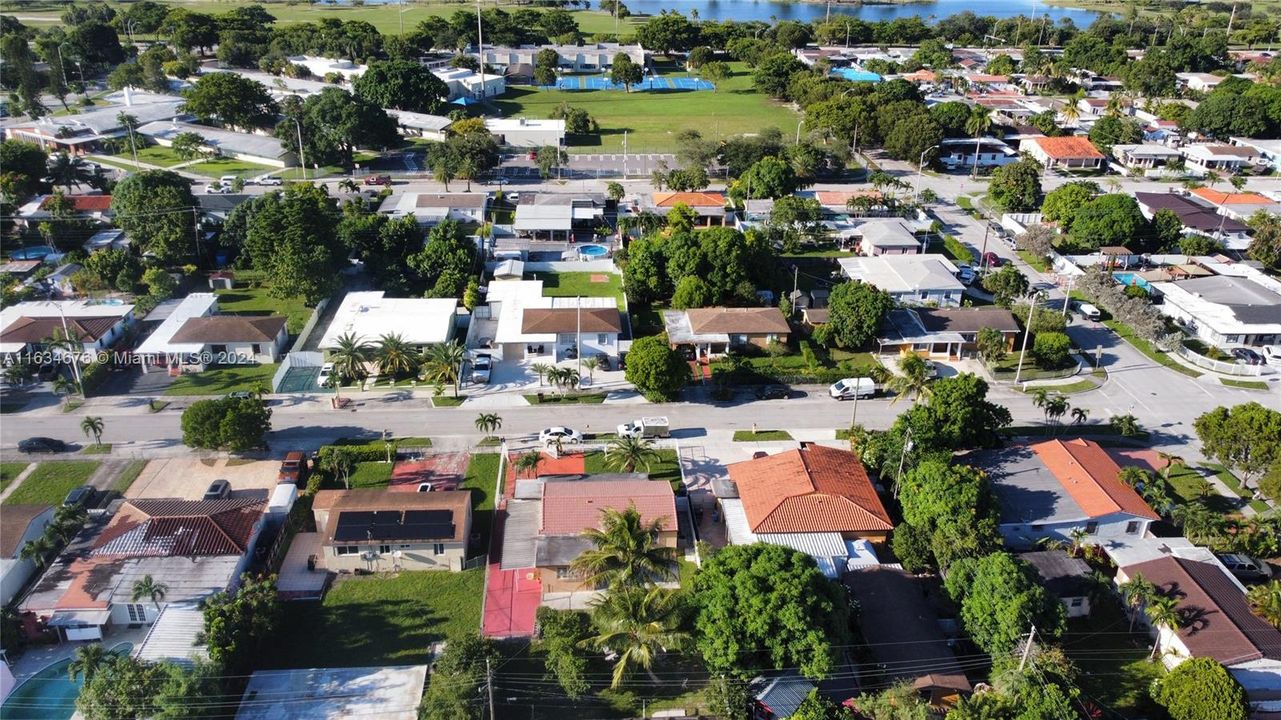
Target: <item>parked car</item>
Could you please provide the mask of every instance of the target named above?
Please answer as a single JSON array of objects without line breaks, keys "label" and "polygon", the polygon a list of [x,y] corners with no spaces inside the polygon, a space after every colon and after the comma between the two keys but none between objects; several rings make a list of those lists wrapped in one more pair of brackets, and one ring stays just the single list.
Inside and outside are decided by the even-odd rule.
[{"label": "parked car", "polygon": [[61,504],[65,507],[78,507],[91,505],[96,496],[96,491],[92,486],[84,485],[70,491]]},{"label": "parked car", "polygon": [[790,390],[787,386],[780,384],[768,384],[755,387],[754,393],[755,397],[760,400],[781,399],[787,399],[790,395]]},{"label": "parked car", "polygon": [[317,385],[321,387],[328,387],[333,376],[334,372],[334,364],[332,362],[323,364],[317,377]]},{"label": "parked car", "polygon": [[217,500],[225,498],[231,493],[231,487],[229,482],[225,479],[217,479],[210,484],[203,496],[202,500]]},{"label": "parked car", "polygon": [[205,186],[204,191],[207,194],[227,194],[231,192],[231,187],[212,183]]},{"label": "parked car", "polygon": [[300,487],[305,486],[309,473],[309,464],[303,452],[299,451],[288,452],[281,464],[278,477],[278,483],[292,483]]},{"label": "parked car", "polygon": [[1259,560],[1242,554],[1224,554],[1217,557],[1233,575],[1242,580],[1255,581],[1262,581],[1270,579],[1272,575],[1271,567]]},{"label": "parked car", "polygon": [[829,393],[832,398],[840,400],[859,398],[870,398],[875,396],[876,392],[875,382],[870,378],[861,377],[859,378],[846,378],[838,381],[829,387]]},{"label": "parked car", "polygon": [[384,175],[371,175],[364,178],[363,183],[367,186],[388,186],[392,185],[392,179],[390,175]]},{"label": "parked car", "polygon": [[972,266],[963,264],[963,265],[958,266],[957,275],[958,280],[967,286],[973,283],[976,278],[976,272]]},{"label": "parked car", "polygon": [[1101,317],[1101,311],[1094,305],[1087,303],[1080,303],[1077,307],[1077,313],[1083,318],[1090,321],[1098,321]]},{"label": "parked car", "polygon": [[427,482],[419,483],[417,487],[417,492],[436,492],[453,490],[457,490],[458,486],[456,482],[448,481],[436,481],[434,482]]},{"label": "parked car", "polygon": [[254,184],[264,186],[279,186],[283,185],[283,180],[279,177],[268,175],[262,175],[247,181],[247,184]]},{"label": "parked car", "polygon": [[231,399],[252,399],[254,395],[249,391],[235,391],[227,394],[226,398]]},{"label": "parked car", "polygon": [[603,352],[599,352],[594,355],[597,362],[598,369],[606,371],[611,370],[611,360],[609,355]]},{"label": "parked car", "polygon": [[55,439],[44,437],[33,437],[22,440],[18,444],[18,448],[21,452],[28,453],[57,453],[68,451],[68,446],[65,442]]},{"label": "parked car", "polygon": [[539,438],[540,443],[545,444],[558,441],[568,444],[574,444],[583,442],[582,435],[577,431],[567,427],[561,426],[553,426],[540,431]]},{"label": "parked car", "polygon": [[1259,365],[1264,364],[1264,358],[1256,352],[1248,348],[1232,348],[1231,354],[1239,364],[1252,365]]},{"label": "parked car", "polygon": [[988,251],[982,255],[982,266],[990,268],[1000,268],[1003,264],[1003,259],[994,252]]},{"label": "parked car", "polygon": [[487,354],[478,354],[472,360],[471,382],[477,384],[486,384],[490,381],[492,369],[492,357]]}]

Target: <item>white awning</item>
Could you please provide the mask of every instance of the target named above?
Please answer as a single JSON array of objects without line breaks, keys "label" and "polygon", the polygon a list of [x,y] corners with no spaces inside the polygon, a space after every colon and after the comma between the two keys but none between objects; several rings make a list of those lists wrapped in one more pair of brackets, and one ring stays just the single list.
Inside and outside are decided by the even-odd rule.
[{"label": "white awning", "polygon": [[47,624],[52,627],[101,626],[106,624],[110,617],[110,609],[98,610],[56,611]]}]

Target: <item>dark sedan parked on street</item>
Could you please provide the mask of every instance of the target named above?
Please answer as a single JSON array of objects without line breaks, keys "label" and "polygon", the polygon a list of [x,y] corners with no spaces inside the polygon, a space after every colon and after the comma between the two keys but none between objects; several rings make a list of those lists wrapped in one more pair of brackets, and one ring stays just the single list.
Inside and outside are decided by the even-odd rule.
[{"label": "dark sedan parked on street", "polygon": [[59,453],[68,451],[68,445],[64,442],[56,439],[44,437],[32,437],[19,442],[18,449],[24,453]]}]

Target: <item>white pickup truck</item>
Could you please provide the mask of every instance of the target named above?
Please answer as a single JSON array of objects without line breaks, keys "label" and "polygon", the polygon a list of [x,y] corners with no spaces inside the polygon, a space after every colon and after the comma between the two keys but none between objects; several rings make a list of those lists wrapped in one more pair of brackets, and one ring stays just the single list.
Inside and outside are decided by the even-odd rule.
[{"label": "white pickup truck", "polygon": [[617,437],[644,438],[651,438],[658,437],[665,438],[670,437],[670,425],[667,417],[645,417],[617,426]]}]

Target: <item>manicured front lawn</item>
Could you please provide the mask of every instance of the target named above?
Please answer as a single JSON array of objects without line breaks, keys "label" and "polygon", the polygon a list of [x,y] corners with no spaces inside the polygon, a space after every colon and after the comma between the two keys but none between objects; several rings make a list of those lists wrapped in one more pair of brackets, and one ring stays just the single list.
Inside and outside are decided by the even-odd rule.
[{"label": "manicured front lawn", "polygon": [[71,490],[84,484],[101,463],[97,461],[47,461],[41,463],[4,502],[5,505],[28,504],[40,504],[59,505]]},{"label": "manicured front lawn", "polygon": [[211,178],[218,178],[225,175],[234,175],[244,178],[257,176],[276,169],[269,166],[226,157],[218,157],[188,166],[183,169],[189,172],[207,176]]},{"label": "manicured front lawn", "polygon": [[1236,504],[1233,500],[1218,493],[1204,478],[1203,471],[1184,465],[1178,465],[1170,471],[1167,481],[1173,496],[1171,499],[1180,504],[1200,503],[1218,514],[1231,515],[1237,512]]},{"label": "manicured front lawn", "polygon": [[[357,463],[350,476],[350,484],[352,488],[370,488],[385,487],[389,484],[393,468],[393,464],[375,461]],[[341,480],[337,480],[337,486],[344,486]]]},{"label": "manicured front lawn", "polygon": [[290,334],[296,334],[300,332],[310,316],[312,309],[306,306],[301,297],[281,298],[271,296],[269,284],[261,281],[257,273],[238,271],[236,275],[236,287],[231,290],[217,290],[220,312],[226,314],[236,314],[268,316],[273,315],[285,315],[288,319],[288,330]]},{"label": "manicured front lawn", "polygon": [[1266,382],[1258,381],[1249,381],[1221,378],[1220,382],[1226,386],[1244,389],[1266,391],[1270,389]]},{"label": "manicured front lawn", "polygon": [[0,464],[0,491],[4,490],[18,475],[28,467],[29,463],[25,462],[5,462]]},{"label": "manicured front lawn", "polygon": [[277,631],[258,667],[266,668],[348,667],[420,664],[430,661],[430,644],[465,633],[475,633],[479,627],[485,569],[480,568],[457,573],[442,571],[422,571],[341,578],[321,602],[288,602]]},{"label": "manicured front lawn", "polygon": [[[612,273],[568,272],[555,273],[548,272],[544,273],[528,273],[526,279],[538,279],[543,281],[543,295],[551,297],[613,297],[618,300],[620,310],[626,307],[623,293],[621,275]],[[603,282],[595,282],[592,278],[603,278]]]},{"label": "manicured front lawn", "polygon": [[271,382],[278,366],[274,363],[260,365],[239,365],[214,367],[201,372],[181,375],[164,391],[167,396],[221,395],[237,391],[256,391],[264,389],[270,391]]},{"label": "manicured front lawn", "polygon": [[147,461],[143,460],[133,460],[124,468],[116,479],[112,484],[110,489],[123,495],[146,467]]},{"label": "manicured front lawn", "polygon": [[[571,137],[570,152],[622,152],[623,135],[626,130],[628,150],[632,153],[667,152],[674,149],[676,136],[682,129],[696,129],[706,138],[717,139],[744,133],[758,133],[769,127],[779,128],[785,136],[794,132],[798,116],[792,109],[752,90],[751,72],[743,62],[730,62],[732,76],[726,79],[716,91],[638,91],[630,93],[620,90],[574,91],[549,90],[509,86],[507,93],[495,102],[505,117],[522,116],[544,118],[563,102],[585,110],[600,124],[600,135]],[[660,75],[666,77],[688,74],[660,70]]]},{"label": "manicured front lawn", "polygon": [[775,430],[762,430],[755,432],[748,430],[740,430],[734,432],[733,441],[740,442],[788,441],[793,439],[791,435],[787,431]]},{"label": "manicured front lawn", "polygon": [[[167,168],[187,161],[176,153],[170,148],[157,145],[142,148],[140,140],[137,152],[138,162]],[[133,159],[133,154],[131,150],[127,149],[116,157],[131,164]]]}]

